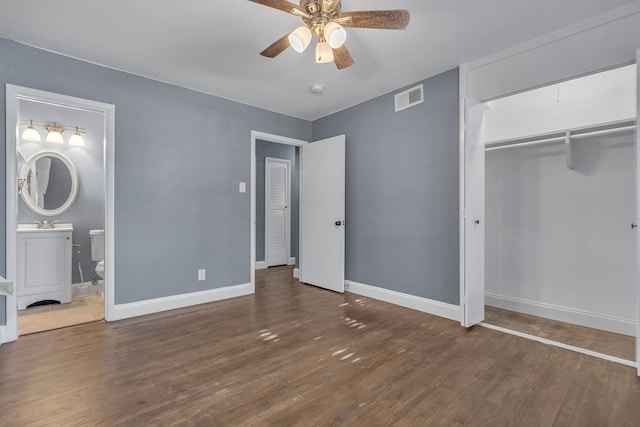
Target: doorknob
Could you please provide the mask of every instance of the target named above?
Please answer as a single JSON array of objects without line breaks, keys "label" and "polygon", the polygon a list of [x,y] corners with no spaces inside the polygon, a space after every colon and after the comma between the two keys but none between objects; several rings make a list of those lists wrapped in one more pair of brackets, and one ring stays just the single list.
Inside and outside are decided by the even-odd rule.
[{"label": "doorknob", "polygon": [[638,227],[638,225],[634,223],[633,223],[632,222],[631,227],[633,229]]},{"label": "doorknob", "polygon": [[475,220],[475,224],[478,225],[480,224],[480,220]]},{"label": "doorknob", "polygon": [[339,226],[338,227],[342,225],[342,222],[340,221],[336,221],[335,224],[335,226]]}]

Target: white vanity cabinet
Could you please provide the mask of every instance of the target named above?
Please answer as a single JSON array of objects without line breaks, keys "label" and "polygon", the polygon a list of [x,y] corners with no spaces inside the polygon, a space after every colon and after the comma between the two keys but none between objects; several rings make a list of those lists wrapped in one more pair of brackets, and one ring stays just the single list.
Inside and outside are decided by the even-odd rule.
[{"label": "white vanity cabinet", "polygon": [[34,224],[19,224],[17,232],[17,273],[16,288],[18,304],[18,309],[22,310],[32,303],[44,300],[54,300],[63,303],[71,303],[72,261],[72,233],[73,229],[71,224],[56,224],[55,228],[47,229],[40,229]]}]

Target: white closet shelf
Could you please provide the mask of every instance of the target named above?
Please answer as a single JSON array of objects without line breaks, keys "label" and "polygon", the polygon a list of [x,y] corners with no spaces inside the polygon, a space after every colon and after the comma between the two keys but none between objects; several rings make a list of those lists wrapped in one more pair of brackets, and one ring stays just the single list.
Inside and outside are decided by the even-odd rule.
[{"label": "white closet shelf", "polygon": [[624,132],[636,129],[636,119],[627,119],[618,121],[610,122],[587,126],[550,132],[528,136],[512,138],[488,142],[485,143],[485,151],[488,151],[514,147],[561,142],[570,144],[572,140],[590,137]]}]

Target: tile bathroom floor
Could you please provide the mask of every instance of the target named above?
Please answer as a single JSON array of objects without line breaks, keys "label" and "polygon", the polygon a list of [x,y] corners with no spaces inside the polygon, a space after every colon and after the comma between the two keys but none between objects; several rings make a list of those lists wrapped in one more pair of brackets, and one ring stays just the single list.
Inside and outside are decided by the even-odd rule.
[{"label": "tile bathroom floor", "polygon": [[54,304],[34,307],[24,310],[18,312],[18,327],[19,335],[25,335],[74,325],[96,321],[104,319],[104,302],[101,293],[93,293],[86,296],[80,297],[74,296],[71,303],[63,304]]}]

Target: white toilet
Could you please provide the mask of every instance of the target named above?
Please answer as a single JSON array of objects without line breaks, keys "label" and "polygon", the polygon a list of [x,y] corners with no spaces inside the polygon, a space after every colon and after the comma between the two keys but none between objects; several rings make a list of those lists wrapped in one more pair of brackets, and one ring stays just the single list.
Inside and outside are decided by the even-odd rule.
[{"label": "white toilet", "polygon": [[104,230],[90,230],[90,234],[91,254],[92,260],[97,262],[95,270],[96,274],[100,279],[104,279]]}]

